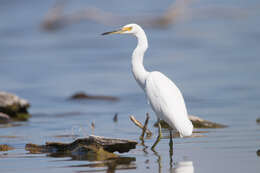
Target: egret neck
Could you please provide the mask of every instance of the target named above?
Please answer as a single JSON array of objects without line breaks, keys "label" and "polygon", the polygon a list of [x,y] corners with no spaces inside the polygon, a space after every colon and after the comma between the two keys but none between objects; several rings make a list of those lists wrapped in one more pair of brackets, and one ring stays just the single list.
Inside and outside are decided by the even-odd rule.
[{"label": "egret neck", "polygon": [[147,38],[144,31],[140,28],[139,28],[137,32],[134,34],[137,38],[138,44],[137,42],[137,46],[133,52],[132,57],[132,72],[134,76],[134,77],[143,90],[145,89],[145,82],[147,77],[149,73],[144,67],[143,62],[144,53],[145,53],[148,47],[148,43]]}]

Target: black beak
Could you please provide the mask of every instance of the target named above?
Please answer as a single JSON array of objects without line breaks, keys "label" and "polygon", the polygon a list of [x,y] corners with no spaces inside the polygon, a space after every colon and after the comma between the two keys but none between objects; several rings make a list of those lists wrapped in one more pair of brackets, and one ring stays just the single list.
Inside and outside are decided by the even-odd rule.
[{"label": "black beak", "polygon": [[106,35],[120,33],[122,31],[120,30],[117,30],[113,31],[107,32],[100,34],[102,35]]}]

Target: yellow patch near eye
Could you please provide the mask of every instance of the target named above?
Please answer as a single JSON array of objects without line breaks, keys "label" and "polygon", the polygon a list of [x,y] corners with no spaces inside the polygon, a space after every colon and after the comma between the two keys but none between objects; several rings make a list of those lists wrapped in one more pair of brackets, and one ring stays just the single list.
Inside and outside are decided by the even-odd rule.
[{"label": "yellow patch near eye", "polygon": [[126,27],[121,30],[123,31],[131,31],[132,29],[132,27]]}]

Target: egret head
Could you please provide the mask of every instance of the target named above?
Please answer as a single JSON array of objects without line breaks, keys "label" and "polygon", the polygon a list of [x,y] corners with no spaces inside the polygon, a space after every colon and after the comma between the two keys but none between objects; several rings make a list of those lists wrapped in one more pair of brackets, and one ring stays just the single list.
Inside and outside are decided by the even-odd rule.
[{"label": "egret head", "polygon": [[135,24],[128,24],[124,26],[118,30],[107,32],[106,32],[101,35],[116,34],[131,34],[135,35],[141,28],[139,25]]}]

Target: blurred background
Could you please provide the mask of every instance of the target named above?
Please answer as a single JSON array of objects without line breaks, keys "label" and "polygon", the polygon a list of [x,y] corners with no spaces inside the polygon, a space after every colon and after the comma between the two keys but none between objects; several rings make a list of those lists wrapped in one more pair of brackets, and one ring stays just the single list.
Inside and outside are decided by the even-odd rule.
[{"label": "blurred background", "polygon": [[[177,165],[181,162],[189,161],[193,167],[185,172],[260,172],[259,159],[255,152],[260,148],[260,127],[255,120],[260,117],[260,94],[259,89],[260,55],[260,2],[256,0],[167,0],[161,1],[149,0],[137,1],[113,0],[109,1],[63,0],[65,1],[41,0],[0,0],[0,90],[14,93],[28,100],[31,105],[30,112],[32,116],[28,122],[20,122],[19,126],[0,128],[0,143],[8,143],[18,148],[4,158],[0,158],[1,172],[46,172],[69,172],[108,171],[100,168],[88,166],[93,162],[87,161],[74,161],[64,158],[51,158],[44,155],[28,155],[24,149],[24,145],[29,142],[41,144],[47,141],[72,141],[73,137],[61,138],[56,138],[57,135],[66,134],[82,137],[93,133],[97,135],[138,140],[139,130],[129,121],[128,116],[132,114],[140,120],[145,120],[145,112],[150,112],[152,120],[149,125],[152,130],[157,131],[152,125],[156,119],[150,108],[142,91],[136,83],[131,73],[131,54],[136,45],[135,37],[128,36],[101,36],[101,33],[116,29],[128,23],[137,23],[144,27],[149,43],[149,48],[144,59],[145,67],[149,70],[159,70],[173,80],[183,93],[187,106],[188,112],[202,118],[227,125],[229,128],[208,130],[204,137],[196,138],[174,139],[174,147],[173,162]],[[177,168],[173,170],[169,156],[168,138],[159,143],[157,155],[150,150],[146,154],[141,146],[124,156],[136,159],[129,166],[115,171],[117,172],[178,172]],[[69,96],[79,91],[83,91],[89,94],[98,95],[106,95],[118,97],[119,101],[115,102],[90,100],[81,102],[68,101]],[[118,113],[118,122],[114,123],[112,119],[115,113]],[[90,122],[95,122],[95,132],[91,131]],[[149,147],[156,138],[145,141]],[[7,136],[16,136],[11,139]]]}]

